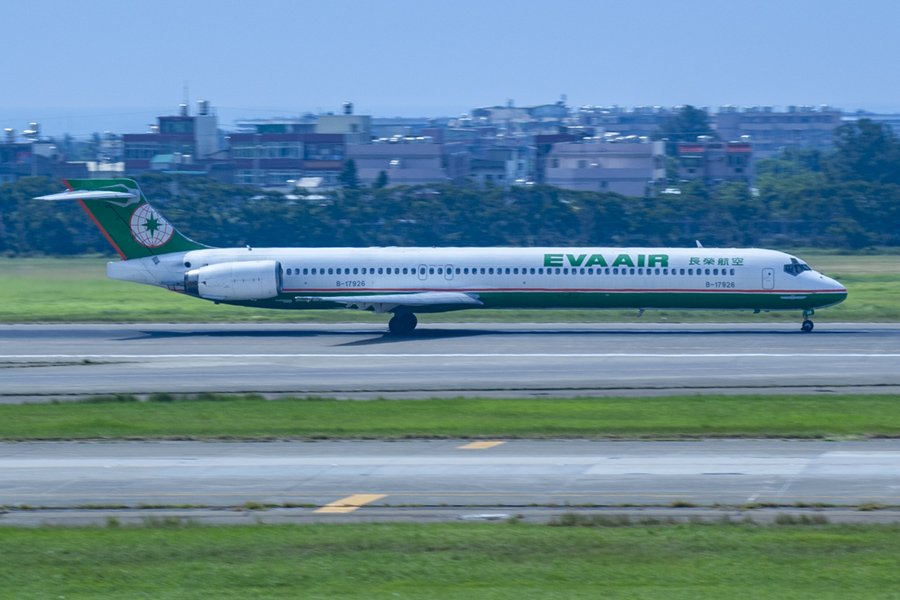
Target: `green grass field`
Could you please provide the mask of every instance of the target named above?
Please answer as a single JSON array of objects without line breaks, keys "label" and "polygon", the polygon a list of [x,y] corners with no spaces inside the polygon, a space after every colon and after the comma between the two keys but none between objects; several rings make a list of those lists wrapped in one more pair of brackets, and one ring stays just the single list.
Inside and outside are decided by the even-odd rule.
[{"label": "green grass field", "polygon": [[[0,259],[0,323],[127,322],[324,322],[358,322],[387,323],[387,316],[352,310],[317,311],[272,311],[219,305],[144,285],[105,279],[105,265],[108,259],[92,258],[57,259]],[[819,311],[816,315],[818,321],[847,322],[900,322],[900,303],[895,301],[900,293],[900,256],[873,256],[811,255],[803,254],[813,267],[837,278],[849,288],[849,299],[840,305]],[[421,322],[651,322],[662,320],[670,322],[743,322],[800,321],[799,312],[775,312],[756,315],[746,312],[685,311],[649,311],[638,321],[636,311],[544,310],[464,311],[421,316]]]},{"label": "green grass field", "polygon": [[115,598],[192,599],[426,599],[430,600],[513,599],[693,599],[895,599],[900,585],[900,526],[772,525],[733,524],[645,525],[617,527],[562,527],[502,524],[392,524],[229,527],[215,528],[152,524],[143,528],[45,528],[34,530],[0,528],[0,598],[27,600],[53,598],[88,600]]},{"label": "green grass field", "polygon": [[485,438],[598,438],[661,439],[723,437],[829,438],[900,436],[900,416],[895,395],[788,396],[678,396],[655,398],[591,398],[391,400],[359,402],[318,399],[290,399],[267,401],[255,397],[206,396],[173,402],[170,396],[158,396],[147,402],[137,402],[131,397],[108,398],[103,402],[0,405],[0,440],[111,439],[131,438],[254,439]]}]

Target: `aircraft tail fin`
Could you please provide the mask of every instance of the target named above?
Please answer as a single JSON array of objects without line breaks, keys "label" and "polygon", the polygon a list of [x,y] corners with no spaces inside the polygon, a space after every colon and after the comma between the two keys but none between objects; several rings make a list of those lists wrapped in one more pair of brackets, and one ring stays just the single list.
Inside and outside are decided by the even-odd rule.
[{"label": "aircraft tail fin", "polygon": [[189,239],[176,230],[158,211],[149,204],[136,182],[130,179],[100,179],[80,180],[72,179],[63,181],[70,191],[36,198],[42,200],[77,200],[113,246],[123,260],[139,258],[176,252],[203,249],[209,247]]}]

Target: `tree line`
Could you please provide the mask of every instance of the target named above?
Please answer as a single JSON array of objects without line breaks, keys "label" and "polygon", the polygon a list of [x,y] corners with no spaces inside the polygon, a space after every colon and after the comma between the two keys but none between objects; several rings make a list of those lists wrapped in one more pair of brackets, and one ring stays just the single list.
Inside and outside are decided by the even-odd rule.
[{"label": "tree line", "polygon": [[[311,199],[295,197],[188,176],[147,174],[136,178],[149,199],[183,234],[213,246],[356,246],[693,246],[698,239],[705,246],[760,246],[780,248],[812,247],[846,249],[900,246],[900,142],[889,128],[864,120],[839,127],[834,151],[795,150],[758,162],[756,188],[735,181],[708,188],[698,181],[680,184],[681,195],[659,194],[653,197],[628,197],[613,193],[579,192],[544,186],[504,188],[441,184],[388,188],[380,187],[338,190]],[[0,186],[0,253],[5,256],[111,254],[113,250],[76,203],[33,201],[33,197],[62,191],[62,182],[45,178],[27,178]]]}]

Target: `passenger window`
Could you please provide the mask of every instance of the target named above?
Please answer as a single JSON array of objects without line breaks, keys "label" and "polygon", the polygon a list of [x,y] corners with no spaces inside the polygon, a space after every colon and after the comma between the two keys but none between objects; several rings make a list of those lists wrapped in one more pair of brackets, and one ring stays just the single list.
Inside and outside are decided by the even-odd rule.
[{"label": "passenger window", "polygon": [[558,267],[556,267],[555,270],[555,274],[559,275],[561,273],[561,269]]},{"label": "passenger window", "polygon": [[643,275],[643,268],[639,268],[638,271],[638,275]]},{"label": "passenger window", "polygon": [[307,275],[309,274],[308,269],[309,268],[304,268],[303,271],[303,275]]},{"label": "passenger window", "polygon": [[732,267],[732,269],[730,269],[730,275],[733,276],[735,275],[735,271]]},{"label": "passenger window", "polygon": [[530,274],[535,274],[535,268],[530,268]]},{"label": "passenger window", "polygon": [[[688,275],[693,275],[693,269],[688,269]],[[684,271],[682,268],[682,273],[683,275]]]},{"label": "passenger window", "polygon": [[614,275],[618,275],[618,268],[613,268],[612,271]]},{"label": "passenger window", "polygon": [[718,269],[716,268],[714,269],[713,270],[713,275],[718,275]]},{"label": "passenger window", "polygon": [[538,274],[544,274],[544,272],[543,268],[538,268]]},{"label": "passenger window", "polygon": [[587,274],[589,275],[593,275],[593,270],[592,268],[588,268],[587,270]]},{"label": "passenger window", "polygon": [[492,274],[494,273],[494,269],[492,268],[488,268],[488,274]]},{"label": "passenger window", "polygon": [[286,271],[286,275],[291,275],[292,273],[292,269],[290,268],[289,267]]},{"label": "passenger window", "polygon": [[[425,274],[426,272],[426,268],[424,267],[420,267],[419,274]],[[433,269],[433,268],[430,270],[433,275],[434,270]]]},{"label": "passenger window", "polygon": [[568,274],[568,268],[563,268],[563,274]]},{"label": "passenger window", "polygon": [[705,269],[705,273],[707,276],[710,275],[710,269],[706,268],[708,269]]},{"label": "passenger window", "polygon": [[437,270],[437,274],[441,275],[442,273],[443,275],[443,268],[441,267],[440,266]]},{"label": "passenger window", "polygon": [[408,270],[405,266],[403,269],[402,267],[402,274],[408,274]]},{"label": "passenger window", "polygon": [[606,268],[605,269],[605,274],[608,275],[610,274],[610,268],[608,267]]},{"label": "passenger window", "polygon": [[485,273],[485,268],[480,268],[480,274],[484,275]]},{"label": "passenger window", "polygon": [[630,269],[630,274],[633,275],[635,274],[635,269],[633,268]]},{"label": "passenger window", "polygon": [[584,275],[586,271],[585,268],[580,268],[580,274]]},{"label": "passenger window", "polygon": [[[358,274],[358,268],[353,268],[353,274]],[[363,269],[363,274],[365,274],[365,269]]]},{"label": "passenger window", "polygon": [[511,270],[510,268],[506,268],[505,271],[506,274],[510,274]]},{"label": "passenger window", "polygon": [[334,274],[334,272],[333,268],[328,268],[328,274],[330,275]]},{"label": "passenger window", "polygon": [[513,268],[513,274],[518,274],[518,268]]},{"label": "passenger window", "polygon": [[655,270],[655,275],[659,275],[660,274],[660,270],[661,269],[657,268]]}]

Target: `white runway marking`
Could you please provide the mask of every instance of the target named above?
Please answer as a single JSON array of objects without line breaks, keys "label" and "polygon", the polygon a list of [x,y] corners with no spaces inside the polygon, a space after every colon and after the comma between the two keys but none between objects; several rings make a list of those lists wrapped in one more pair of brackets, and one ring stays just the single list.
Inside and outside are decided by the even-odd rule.
[{"label": "white runway marking", "polygon": [[0,355],[0,359],[135,359],[162,358],[351,358],[355,359],[366,358],[524,358],[532,357],[555,358],[820,358],[824,357],[839,358],[889,358],[900,359],[900,353],[835,353],[824,352],[820,353],[572,353],[247,353],[143,354],[22,354]]}]

